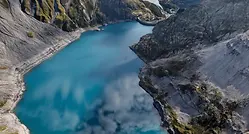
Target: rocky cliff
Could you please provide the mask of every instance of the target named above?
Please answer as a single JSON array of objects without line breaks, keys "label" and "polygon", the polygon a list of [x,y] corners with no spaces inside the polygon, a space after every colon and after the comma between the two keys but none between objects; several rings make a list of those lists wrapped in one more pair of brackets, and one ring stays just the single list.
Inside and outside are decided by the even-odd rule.
[{"label": "rocky cliff", "polygon": [[111,22],[127,20],[135,20],[137,16],[142,16],[143,18],[148,20],[152,20],[158,17],[164,17],[163,10],[157,5],[149,1],[137,0],[22,0],[21,2],[22,10],[27,14],[43,22],[47,23],[51,23],[66,31],[72,31],[79,27],[83,28],[84,27]]},{"label": "rocky cliff", "polygon": [[21,1],[22,10],[27,14],[34,17],[36,19],[46,23],[51,23],[56,25],[60,28],[66,31],[72,31],[76,29],[78,27],[85,27],[94,25],[99,24],[101,23],[103,19],[102,14],[101,14],[97,5],[97,1],[95,0],[25,0]]},{"label": "rocky cliff", "polygon": [[163,15],[161,8],[156,5],[148,1],[136,0],[100,0],[100,10],[106,15],[106,19],[110,21],[125,20],[134,20],[139,16],[146,20],[152,20],[158,17],[164,17],[164,13]]},{"label": "rocky cliff", "polygon": [[161,117],[162,122],[162,126],[166,128],[170,134],[185,133],[195,134],[206,133],[226,133],[230,134],[241,133],[246,133],[249,127],[248,102],[248,86],[249,82],[248,67],[249,37],[248,26],[249,22],[248,15],[248,10],[249,2],[245,0],[227,1],[229,0],[204,0],[196,6],[192,6],[162,22],[155,26],[152,34],[144,35],[138,44],[131,46],[131,49],[143,60],[148,64],[142,69],[139,75],[140,81],[140,86],[146,90],[154,99],[154,105],[157,109]]}]

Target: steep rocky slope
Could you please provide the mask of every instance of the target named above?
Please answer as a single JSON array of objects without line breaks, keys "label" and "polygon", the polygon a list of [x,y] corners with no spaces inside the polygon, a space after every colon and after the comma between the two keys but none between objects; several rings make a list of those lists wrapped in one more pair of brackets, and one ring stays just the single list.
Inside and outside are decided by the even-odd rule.
[{"label": "steep rocky slope", "polygon": [[142,68],[139,76],[140,80],[140,86],[144,88],[154,99],[154,104],[162,118],[162,125],[167,129],[169,133],[191,133],[195,134],[206,133],[227,133],[231,134],[240,133],[246,133],[249,127],[248,104],[248,84],[249,77],[248,72],[249,32],[247,31],[249,28],[248,10],[249,2],[245,0],[227,1],[229,0],[204,0],[197,6],[191,7],[182,12],[175,15],[155,26],[152,34],[144,35],[138,44],[131,46],[131,49],[143,60],[148,64]]},{"label": "steep rocky slope", "polygon": [[135,20],[137,16],[141,16],[145,19],[152,20],[158,17],[164,17],[163,10],[159,6],[148,1],[138,0],[22,0],[22,10],[29,15],[30,15],[43,22],[55,24],[60,28],[66,31],[72,31],[79,27],[85,27],[103,23],[119,21],[126,20]]},{"label": "steep rocky slope", "polygon": [[137,16],[141,16],[145,19],[148,20],[152,20],[156,18],[157,17],[164,17],[159,7],[154,4],[147,1],[135,0],[100,0],[100,9],[106,16],[107,20],[113,21],[120,20],[132,20],[136,19]]},{"label": "steep rocky slope", "polygon": [[76,29],[78,27],[86,27],[90,25],[95,25],[101,23],[103,19],[102,14],[101,14],[97,5],[96,0],[23,0],[22,2],[21,0],[22,6],[22,10],[29,15],[30,15],[43,22],[49,23],[53,23],[59,27],[66,31],[72,31]]}]

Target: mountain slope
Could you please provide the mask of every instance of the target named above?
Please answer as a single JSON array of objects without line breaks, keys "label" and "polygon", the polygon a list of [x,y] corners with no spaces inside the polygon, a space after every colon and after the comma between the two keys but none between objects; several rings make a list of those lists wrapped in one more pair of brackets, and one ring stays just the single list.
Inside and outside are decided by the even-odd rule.
[{"label": "mountain slope", "polygon": [[93,25],[106,23],[111,21],[130,20],[135,20],[137,16],[141,15],[145,18],[152,20],[158,17],[164,17],[161,10],[159,6],[154,4],[147,1],[137,0],[22,0],[22,10],[26,13],[43,22],[47,23],[51,23],[56,25],[60,28],[66,31],[73,31],[78,27],[82,27],[93,26]]},{"label": "mountain slope", "polygon": [[143,60],[148,64],[140,71],[140,86],[144,88],[154,99],[154,105],[158,110],[162,118],[163,126],[166,127],[169,133],[192,133],[196,134],[203,133],[246,133],[248,126],[248,89],[248,44],[248,11],[249,2],[245,0],[228,1],[226,0],[203,0],[200,5],[191,7],[182,12],[175,15],[155,26],[153,33],[143,36],[139,43],[130,48]]}]

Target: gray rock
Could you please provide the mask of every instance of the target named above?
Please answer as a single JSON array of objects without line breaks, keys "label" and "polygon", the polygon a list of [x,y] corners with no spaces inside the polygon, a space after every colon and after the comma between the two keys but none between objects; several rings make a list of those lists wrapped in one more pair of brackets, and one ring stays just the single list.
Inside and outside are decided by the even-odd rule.
[{"label": "gray rock", "polygon": [[171,53],[175,53],[180,50],[191,48],[200,44],[203,46],[207,45],[211,45],[218,42],[222,40],[228,39],[239,33],[244,32],[248,29],[249,21],[247,14],[247,10],[248,2],[244,0],[235,1],[234,3],[224,0],[217,2],[213,0],[205,0],[198,6],[192,7],[188,9],[182,13],[172,16],[168,19],[158,24],[153,30],[153,34],[142,37],[144,38],[139,43],[131,47],[140,55],[148,60],[154,60],[161,56],[166,56]]},{"label": "gray rock", "polygon": [[[200,132],[203,126],[207,133],[243,133],[247,131],[249,118],[248,111],[248,68],[248,48],[249,40],[248,23],[249,21],[247,7],[249,5],[248,1],[244,0],[231,1],[223,0],[218,1],[214,0],[203,0],[200,5],[190,7],[183,11],[156,25],[152,33],[142,37],[138,44],[131,46],[131,49],[143,60],[148,64],[141,70],[139,77],[141,87],[145,89],[155,100],[160,101],[164,108],[165,112],[162,118],[164,118],[176,132],[185,133],[196,133]],[[190,117],[190,121],[187,124],[181,113]],[[199,126],[197,131],[195,124]]]}]

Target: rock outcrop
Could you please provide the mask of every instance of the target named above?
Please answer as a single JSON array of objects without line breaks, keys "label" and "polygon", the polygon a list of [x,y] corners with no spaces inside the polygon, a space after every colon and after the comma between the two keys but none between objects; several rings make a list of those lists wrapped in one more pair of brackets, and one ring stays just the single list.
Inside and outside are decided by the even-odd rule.
[{"label": "rock outcrop", "polygon": [[156,25],[152,33],[142,37],[139,43],[130,47],[147,65],[143,67],[139,75],[140,81],[140,86],[146,90],[154,99],[154,105],[161,116],[163,127],[167,128],[169,133],[190,133],[194,134],[207,133],[226,133],[230,134],[241,133],[246,133],[249,127],[248,102],[249,102],[248,95],[249,91],[248,88],[249,80],[248,69],[249,65],[248,61],[249,43],[249,27],[248,10],[249,2],[245,0],[228,1],[226,0],[203,0],[199,5],[190,7],[183,11]]},{"label": "rock outcrop", "polygon": [[164,13],[162,9],[157,5],[148,1],[138,0],[22,0],[22,10],[27,14],[43,22],[47,23],[51,23],[66,31],[73,31],[79,27],[83,28],[88,26],[92,26],[98,24],[127,20],[135,20],[139,16],[143,17],[143,19],[149,20],[153,20],[158,17],[164,17]]},{"label": "rock outcrop", "polygon": [[106,16],[107,21],[111,21],[113,22],[123,20],[134,20],[139,16],[145,20],[153,20],[159,17],[164,17],[163,10],[157,5],[148,1],[138,0],[100,0],[100,9],[102,13]]},{"label": "rock outcrop", "polygon": [[60,28],[66,31],[72,31],[76,29],[78,27],[84,27],[96,25],[101,23],[103,19],[103,15],[101,14],[97,5],[97,1],[95,0],[23,0],[22,3],[22,10],[29,15],[34,17],[38,20],[43,21],[41,22],[51,23],[56,25]]}]

